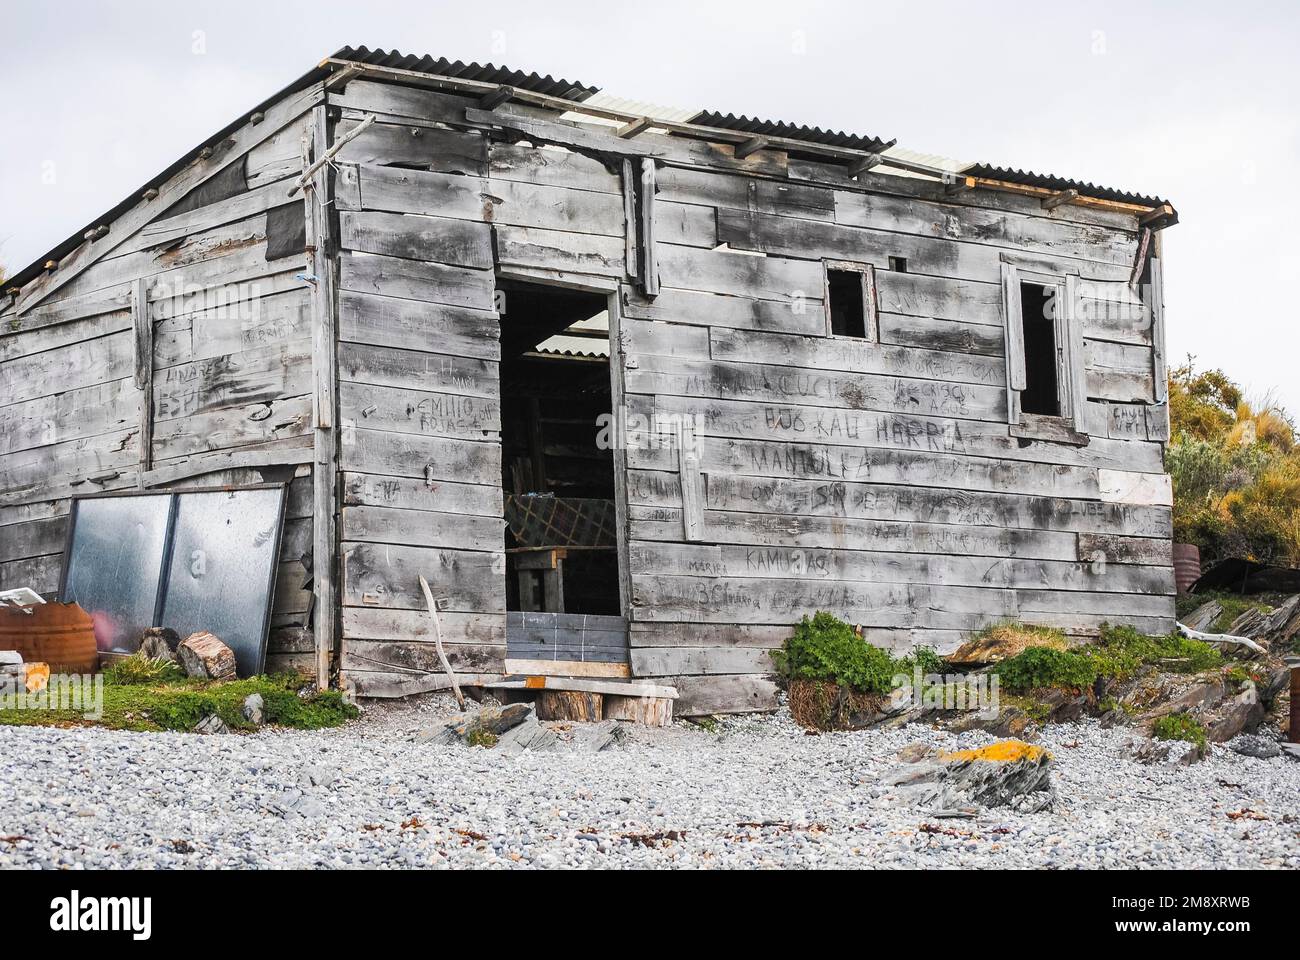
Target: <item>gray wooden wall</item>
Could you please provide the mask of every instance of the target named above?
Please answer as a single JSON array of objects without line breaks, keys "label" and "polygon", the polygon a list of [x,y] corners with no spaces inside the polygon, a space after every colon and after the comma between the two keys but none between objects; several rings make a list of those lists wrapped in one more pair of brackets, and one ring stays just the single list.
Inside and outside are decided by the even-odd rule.
[{"label": "gray wooden wall", "polygon": [[[324,96],[319,86],[290,97],[268,111],[260,123],[240,127],[209,157],[195,161],[112,223],[106,236],[88,243],[24,289],[19,302],[0,315],[0,587],[29,586],[48,595],[57,591],[70,496],[100,492],[290,481],[268,656],[269,669],[310,668],[312,644],[307,621],[311,556],[311,333],[301,247],[287,257],[267,248],[268,218],[285,211],[302,221],[302,199],[288,197],[288,186],[301,172],[305,113]],[[147,356],[152,385],[138,388],[132,301],[138,284],[144,291],[152,342]]]},{"label": "gray wooden wall", "polygon": [[[488,115],[468,100],[408,87],[355,81],[330,101],[344,110],[339,133],[371,112],[381,120],[344,149],[337,187],[346,249],[342,287],[340,367],[345,481],[344,663],[362,690],[414,689],[435,665],[414,574],[440,570],[457,659],[468,674],[500,668],[499,414],[490,268],[570,283],[625,283],[621,335],[615,349],[632,415],[699,418],[704,534],[686,542],[678,452],[669,446],[628,451],[632,673],[677,683],[685,711],[756,709],[771,705],[770,654],[801,615],[824,608],[866,628],[872,641],[901,649],[920,643],[951,650],[965,633],[1002,618],[1018,618],[1085,634],[1107,621],[1166,631],[1173,617],[1169,511],[1133,475],[1160,475],[1167,414],[1157,403],[1150,315],[1120,316],[1138,240],[1134,217],[1075,206],[1046,212],[1035,198],[984,192],[949,198],[938,185],[869,174],[856,183],[831,168],[765,151],[737,162],[727,148],[646,134],[626,143],[597,128],[567,125],[539,110],[509,104]],[[1091,436],[1084,446],[1013,438],[1008,423],[1000,267],[1005,252],[1033,256],[1044,269],[1074,272],[1082,290],[1088,402],[1078,425]],[[605,157],[659,157],[655,218],[660,296],[646,299],[628,280],[623,184]],[[822,259],[873,263],[880,299],[880,344],[825,338]],[[889,257],[907,257],[908,273],[891,272]]]}]

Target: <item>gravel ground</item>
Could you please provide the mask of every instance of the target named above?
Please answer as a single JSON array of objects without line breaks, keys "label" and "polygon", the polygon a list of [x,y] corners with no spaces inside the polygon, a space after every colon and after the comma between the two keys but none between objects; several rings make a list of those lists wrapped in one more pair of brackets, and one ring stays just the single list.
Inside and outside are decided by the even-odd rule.
[{"label": "gravel ground", "polygon": [[785,716],[725,719],[712,733],[681,722],[666,730],[636,728],[628,744],[599,754],[498,754],[479,748],[421,746],[405,739],[453,713],[445,698],[371,707],[362,719],[336,731],[266,731],[252,736],[212,736],[0,727],[0,867],[731,867],[1300,867],[1300,761],[1248,759],[1218,748],[1206,762],[1184,768],[1142,766],[1128,759],[1122,746],[1129,734],[1090,723],[1048,728],[1039,739],[1056,756],[1057,811],[1031,815],[989,811],[975,819],[940,819],[892,804],[874,785],[900,746],[921,741],[962,748],[989,742],[987,734],[955,736],[923,727],[808,736]]}]

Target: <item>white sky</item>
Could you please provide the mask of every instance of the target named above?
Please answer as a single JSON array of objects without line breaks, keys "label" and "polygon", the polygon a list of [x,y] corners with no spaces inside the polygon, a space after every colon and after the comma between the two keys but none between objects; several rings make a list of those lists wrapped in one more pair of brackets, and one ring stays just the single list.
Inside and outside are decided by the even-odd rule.
[{"label": "white sky", "polygon": [[1068,176],[1171,199],[1183,221],[1165,233],[1170,359],[1194,353],[1200,365],[1221,366],[1256,396],[1270,391],[1300,416],[1299,339],[1291,290],[1300,257],[1300,120],[1300,2],[1037,3],[715,2],[390,2],[386,0],[223,0],[219,2],[85,0],[33,3],[4,0],[0,83],[0,262],[15,272],[121,200],[172,162],[343,45],[369,45],[498,64],[576,79],[619,95],[675,106],[695,106],[877,135],[915,149]]}]

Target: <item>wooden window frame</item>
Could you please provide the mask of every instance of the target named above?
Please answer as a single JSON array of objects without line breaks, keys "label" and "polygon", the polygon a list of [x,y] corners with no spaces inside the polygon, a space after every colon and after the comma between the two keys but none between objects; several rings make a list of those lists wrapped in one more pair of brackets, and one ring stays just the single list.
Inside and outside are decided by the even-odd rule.
[{"label": "wooden window frame", "polygon": [[[823,261],[824,306],[826,326],[825,337],[864,343],[879,343],[879,316],[878,299],[874,265],[862,262],[827,259]],[[863,303],[864,337],[833,334],[829,274],[832,270],[860,274]]]},{"label": "wooden window frame", "polygon": [[[1085,429],[1087,404],[1081,311],[1079,307],[1079,274],[1074,271],[1066,271],[1044,261],[1004,254],[1001,263],[1002,299],[1004,320],[1008,421],[1011,435],[1022,438],[1083,445],[1090,441]],[[1026,357],[1024,351],[1021,289],[1022,281],[1054,289],[1054,326],[1057,360],[1057,385],[1060,414],[1056,416],[1031,414],[1021,411],[1021,393],[1027,385]]]}]

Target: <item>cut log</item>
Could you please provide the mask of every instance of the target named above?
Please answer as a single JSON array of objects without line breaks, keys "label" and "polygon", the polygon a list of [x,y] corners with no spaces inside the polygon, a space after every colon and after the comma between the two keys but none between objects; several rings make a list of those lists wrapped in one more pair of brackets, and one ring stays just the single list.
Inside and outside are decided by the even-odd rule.
[{"label": "cut log", "polygon": [[657,727],[666,727],[672,724],[672,700],[667,698],[606,696],[603,707],[603,717],[607,720],[622,720]]},{"label": "cut log", "polygon": [[603,694],[578,691],[556,690],[542,690],[536,702],[536,712],[539,719],[553,721],[597,722],[603,719]]},{"label": "cut log", "polygon": [[177,650],[178,657],[188,676],[193,678],[219,680],[234,679],[236,675],[236,661],[232,650],[220,639],[208,632],[198,632],[183,640]]}]

